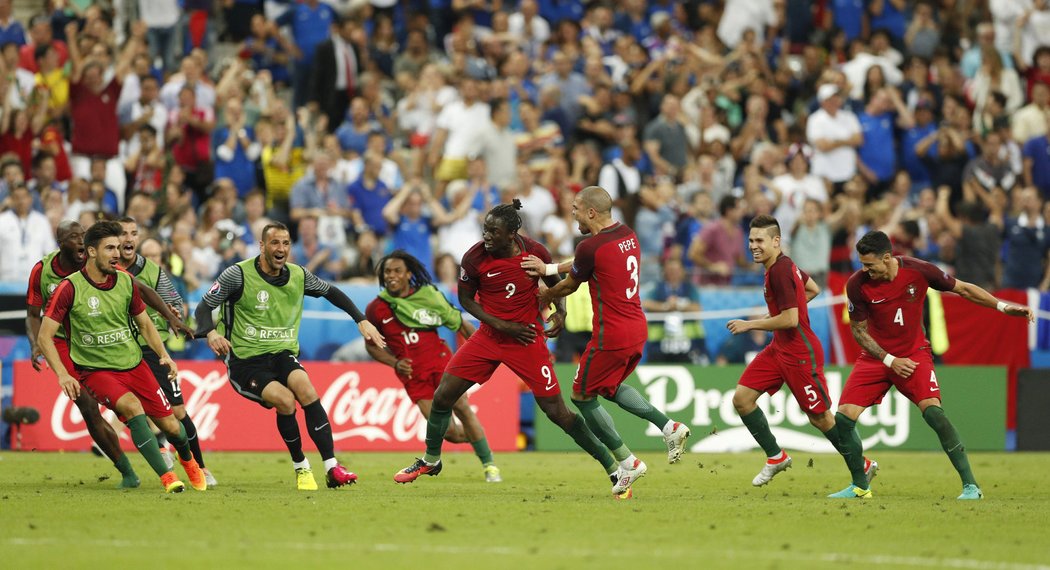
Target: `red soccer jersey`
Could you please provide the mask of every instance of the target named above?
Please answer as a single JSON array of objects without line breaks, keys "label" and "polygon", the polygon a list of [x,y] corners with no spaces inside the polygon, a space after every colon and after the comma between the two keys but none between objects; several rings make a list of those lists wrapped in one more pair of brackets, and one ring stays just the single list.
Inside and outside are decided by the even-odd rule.
[{"label": "red soccer jersey", "polygon": [[[538,279],[529,276],[521,266],[522,261],[529,255],[534,255],[548,264],[552,260],[549,252],[542,244],[523,236],[515,236],[520,251],[518,255],[505,258],[496,258],[484,249],[484,242],[479,242],[471,247],[463,257],[461,264],[461,281],[474,284],[477,288],[477,297],[482,307],[488,314],[507,321],[520,323],[534,327],[538,334],[537,340],[541,342],[543,329],[537,297]],[[518,344],[514,339],[494,330],[483,322],[477,331],[502,342]]]},{"label": "red soccer jersey", "polygon": [[789,257],[782,254],[765,273],[763,291],[764,296],[770,316],[775,316],[786,310],[793,308],[798,308],[798,324],[795,328],[774,331],[773,346],[782,353],[803,358],[812,357],[816,364],[823,364],[823,351],[818,339],[811,329],[809,320],[805,284],[810,278],[797,267]]},{"label": "red soccer jersey", "polygon": [[[36,263],[32,268],[27,291],[27,305],[40,308],[42,309],[50,298],[50,292],[47,299],[45,299],[41,284],[43,273],[43,260]],[[73,273],[73,271],[66,272],[59,266],[59,255],[54,255],[50,262],[52,271],[58,276],[65,277]]]},{"label": "red soccer jersey", "polygon": [[451,350],[435,329],[417,329],[409,328],[396,318],[389,304],[382,299],[376,298],[366,307],[366,317],[384,337],[391,352],[399,359],[408,358],[412,360],[414,373],[418,375],[421,371],[443,370],[451,355]]},{"label": "red soccer jersey", "polygon": [[592,337],[599,350],[614,350],[635,346],[647,340],[647,322],[641,307],[639,295],[639,271],[641,255],[636,234],[627,226],[617,223],[584,240],[577,246],[571,274],[576,281],[588,281],[593,308]]},{"label": "red soccer jersey", "polygon": [[872,280],[865,271],[857,271],[848,279],[846,290],[849,301],[848,310],[852,321],[868,321],[868,333],[886,352],[903,357],[911,354],[928,344],[923,326],[923,307],[927,291],[930,287],[942,291],[951,291],[955,286],[956,280],[931,263],[909,257],[902,256],[896,258],[900,267],[894,281]]}]

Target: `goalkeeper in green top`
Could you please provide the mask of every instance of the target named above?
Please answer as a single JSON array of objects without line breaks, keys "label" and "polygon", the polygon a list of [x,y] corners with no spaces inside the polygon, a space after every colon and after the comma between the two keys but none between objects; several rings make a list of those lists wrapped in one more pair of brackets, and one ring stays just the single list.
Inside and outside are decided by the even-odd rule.
[{"label": "goalkeeper in green top", "polygon": [[[318,488],[309,463],[302,450],[302,442],[296,415],[296,402],[302,407],[309,434],[323,459],[328,488],[334,488],[355,483],[358,477],[340,465],[334,454],[334,441],[328,416],[305,370],[298,361],[299,347],[298,338],[304,296],[323,297],[353,318],[365,340],[385,347],[384,339],[348,297],[340,290],[297,265],[287,262],[292,246],[288,228],[282,223],[269,223],[261,231],[260,255],[231,266],[222,272],[195,310],[198,337],[206,335],[209,347],[227,361],[230,383],[239,394],[267,408],[275,408],[277,428],[291,455],[299,490],[314,490]],[[212,310],[221,307],[221,333],[213,323]]]},{"label": "goalkeeper in green top", "polygon": [[[433,397],[453,352],[437,332],[438,327],[444,326],[468,339],[476,330],[469,321],[462,320],[462,315],[431,282],[431,276],[419,260],[402,250],[394,250],[377,264],[377,274],[383,290],[366,308],[366,316],[388,341],[386,350],[370,342],[365,347],[376,361],[391,366],[404,386],[409,397],[418,407],[424,417],[429,419]],[[483,428],[464,394],[453,404],[453,412],[463,425],[451,423],[444,440],[454,443],[470,442],[482,463],[486,482],[502,482],[499,468],[495,464]]]}]

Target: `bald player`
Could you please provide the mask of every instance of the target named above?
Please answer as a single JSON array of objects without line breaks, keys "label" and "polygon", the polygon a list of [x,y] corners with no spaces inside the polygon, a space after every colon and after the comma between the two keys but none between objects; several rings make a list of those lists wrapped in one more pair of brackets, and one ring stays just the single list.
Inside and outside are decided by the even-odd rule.
[{"label": "bald player", "polygon": [[[684,424],[673,421],[654,407],[634,388],[624,383],[640,361],[647,336],[647,324],[639,298],[639,271],[641,256],[637,236],[630,228],[611,219],[612,199],[602,187],[590,186],[580,191],[574,198],[572,212],[581,233],[588,237],[577,246],[573,262],[566,278],[540,294],[541,305],[546,306],[554,299],[567,296],[577,290],[583,282],[588,282],[593,306],[592,337],[585,350],[574,379],[572,401],[579,408],[588,426],[619,462],[618,480],[611,491],[617,496],[626,493],[633,483],[646,472],[646,465],[629,450],[617,432],[611,416],[598,404],[597,395],[613,401],[626,411],[648,421],[662,430],[668,449],[668,463],[676,463],[680,458],[690,431]],[[559,267],[530,256],[521,264],[526,270],[545,275],[559,273]]]}]

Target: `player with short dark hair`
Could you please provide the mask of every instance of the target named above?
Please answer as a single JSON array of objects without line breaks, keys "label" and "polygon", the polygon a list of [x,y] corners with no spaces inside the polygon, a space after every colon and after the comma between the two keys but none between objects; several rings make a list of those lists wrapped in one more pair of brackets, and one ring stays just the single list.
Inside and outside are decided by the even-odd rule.
[{"label": "player with short dark hair", "polygon": [[864,234],[856,246],[863,268],[851,276],[846,285],[851,330],[854,338],[863,350],[847,380],[840,399],[836,420],[843,445],[852,451],[846,456],[853,478],[853,484],[831,497],[850,498],[858,496],[860,464],[851,458],[862,456],[863,448],[856,427],[856,421],[866,408],[879,403],[893,385],[920,409],[924,419],[937,434],[943,449],[960,476],[963,486],[959,500],[981,499],[983,495],[973,474],[959,435],[942,408],[940,387],[936,378],[930,346],[923,328],[923,307],[928,288],[953,292],[978,305],[999,310],[1005,314],[1035,320],[1031,308],[1001,301],[980,287],[952,277],[931,263],[905,256],[893,256],[890,238],[880,230]]},{"label": "player with short dark hair", "polygon": [[[366,308],[366,317],[388,341],[385,350],[372,343],[365,344],[369,354],[377,361],[391,366],[404,386],[409,397],[418,407],[425,418],[429,418],[435,391],[453,352],[437,332],[437,327],[444,326],[468,339],[475,333],[475,329],[432,283],[430,274],[419,260],[403,250],[394,250],[377,264],[376,272],[382,289],[377,297]],[[451,443],[470,443],[481,461],[486,482],[501,482],[500,470],[496,466],[482,426],[464,394],[454,403],[453,412],[463,425],[451,424],[444,438]]]},{"label": "player with short dark hair", "polygon": [[[123,268],[156,291],[173,311],[180,316],[183,312],[183,302],[167,274],[159,265],[138,254],[139,236],[138,222],[133,218],[125,216],[117,220],[122,229],[120,248],[120,263]],[[166,371],[159,361],[159,355],[151,349],[143,336],[139,335],[139,344],[143,354],[143,359],[149,367],[172,407],[175,417],[184,427],[194,458],[204,473],[209,487],[217,486],[217,482],[205,465],[195,425],[192,419],[187,413],[178,379],[169,379]],[[147,308],[147,313],[157,330],[163,343],[167,343],[170,336],[167,324],[157,311]]]},{"label": "player with short dark hair", "polygon": [[[394,475],[395,482],[408,483],[423,475],[435,476],[443,470],[440,457],[443,438],[447,431],[455,402],[474,385],[486,383],[500,364],[504,364],[530,387],[541,410],[582,448],[599,461],[611,477],[615,476],[616,464],[611,455],[588,428],[582,417],[569,411],[563,400],[544,337],[556,337],[563,328],[565,312],[563,300],[558,302],[556,310],[547,320],[551,327],[544,332],[537,295],[537,278],[528,275],[520,263],[531,253],[547,263],[551,261],[550,253],[543,245],[518,233],[522,222],[517,212],[522,204],[517,198],[510,204],[501,204],[491,209],[484,220],[482,241],[471,247],[463,257],[458,295],[461,305],[481,322],[479,329],[452,357],[435,392],[426,435],[426,454]],[[543,277],[549,287],[556,283],[556,278]]]},{"label": "player with short dark hair", "polygon": [[[121,225],[114,222],[98,222],[85,233],[84,242],[88,259],[82,269],[67,276],[54,291],[41,324],[37,342],[48,363],[57,374],[60,387],[70,399],[77,400],[82,385],[97,400],[116,412],[126,424],[139,451],[158,475],[166,492],[181,492],[185,486],[163,460],[146,418],[147,414],[173,443],[192,487],[203,492],[207,487],[204,476],[192,455],[182,425],[174,419],[171,408],[143,360],[132,326],[136,326],[159,357],[160,364],[168,369],[169,379],[177,375],[176,365],[167,353],[153,324],[147,314],[133,277],[118,266]],[[54,338],[60,326],[64,328],[69,347],[69,355],[80,382],[71,375],[55,345]]]},{"label": "player with short dark hair", "polygon": [[[298,361],[299,347],[298,337],[304,296],[323,297],[355,320],[363,337],[381,347],[386,346],[382,336],[343,292],[298,265],[286,262],[291,250],[290,232],[284,224],[272,221],[262,229],[260,236],[260,255],[231,266],[222,272],[198,305],[195,314],[198,325],[198,336],[206,334],[209,347],[219,356],[226,357],[230,384],[240,395],[267,408],[275,408],[277,428],[291,455],[299,490],[314,490],[318,488],[308,461],[302,450],[302,442],[296,415],[296,402],[302,407],[309,433],[324,461],[327,487],[334,488],[355,483],[358,477],[341,465],[335,457],[333,436],[328,416],[305,370]],[[211,311],[221,307],[221,332],[215,329]]]},{"label": "player with short dark hair", "polygon": [[[751,484],[759,487],[770,482],[774,476],[791,467],[791,457],[779,446],[757,401],[763,392],[773,394],[786,384],[813,426],[819,429],[846,460],[848,466],[851,458],[845,455],[833,414],[823,370],[824,354],[819,340],[810,328],[807,303],[819,294],[820,287],[782,252],[780,225],[774,217],[760,214],[751,221],[748,241],[755,262],[765,266],[763,292],[769,313],[763,318],[748,321],[733,319],[726,326],[734,335],[753,330],[772,331],[774,338],[745,369],[734,394],[733,403],[744,424],[766,454],[767,462]],[[866,463],[869,480],[877,471],[877,464],[862,458],[862,471]],[[868,497],[872,495],[866,485],[863,489]]]},{"label": "player with short dark hair", "polygon": [[[612,200],[607,191],[597,186],[590,186],[577,193],[573,200],[572,213],[581,233],[588,237],[577,245],[573,262],[565,262],[571,269],[565,279],[543,292],[540,297],[541,306],[547,306],[552,299],[564,297],[576,291],[583,282],[588,282],[593,311],[592,335],[577,369],[573,384],[572,402],[580,411],[588,426],[619,462],[617,480],[612,489],[613,495],[622,496],[647,470],[647,466],[629,450],[616,430],[611,416],[601,406],[596,397],[601,396],[614,402],[626,411],[661,428],[668,448],[668,463],[678,463],[690,432],[687,426],[670,419],[647,400],[633,387],[624,383],[641,359],[647,338],[647,322],[641,307],[639,273],[641,257],[637,236],[630,228],[612,220]],[[540,259],[530,256],[521,266],[538,274],[557,274],[558,267],[547,268]]]}]

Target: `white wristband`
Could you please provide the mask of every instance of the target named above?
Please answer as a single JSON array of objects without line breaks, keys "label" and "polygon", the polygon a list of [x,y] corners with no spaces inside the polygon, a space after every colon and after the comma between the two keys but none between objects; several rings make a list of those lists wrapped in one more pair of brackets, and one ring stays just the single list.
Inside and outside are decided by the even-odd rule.
[{"label": "white wristband", "polygon": [[999,301],[996,306],[996,309],[1001,312],[1005,313],[1008,306],[1006,302]]},{"label": "white wristband", "polygon": [[893,362],[896,357],[893,355],[889,353],[887,353],[883,359],[883,361],[884,365],[890,368],[892,368],[892,366]]},{"label": "white wristband", "polygon": [[556,275],[559,273],[558,268],[558,264],[556,263],[545,264],[545,275],[548,276]]}]

